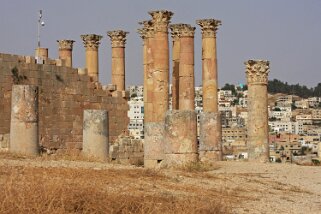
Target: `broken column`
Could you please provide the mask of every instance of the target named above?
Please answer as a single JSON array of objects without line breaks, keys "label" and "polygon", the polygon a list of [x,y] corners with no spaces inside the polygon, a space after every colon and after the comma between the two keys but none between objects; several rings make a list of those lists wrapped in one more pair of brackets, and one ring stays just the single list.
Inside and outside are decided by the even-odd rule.
[{"label": "broken column", "polygon": [[179,107],[179,63],[180,59],[179,55],[180,51],[180,32],[179,30],[182,26],[182,24],[171,24],[170,27],[171,31],[172,43],[172,69],[173,67],[172,74],[172,109],[176,111]]},{"label": "broken column", "polygon": [[216,42],[216,32],[218,28],[221,24],[221,21],[213,19],[202,19],[195,22],[201,27],[202,33],[202,73],[203,95],[203,113],[200,114],[200,130],[199,151],[199,155],[200,161],[206,162],[217,161],[222,160],[222,138],[221,123],[220,114],[218,110],[218,101],[217,92],[218,88],[217,65]]},{"label": "broken column", "polygon": [[247,140],[248,156],[249,160],[254,161],[265,162],[269,162],[269,153],[268,130],[268,97],[267,90],[269,67],[269,61],[261,60],[249,60],[245,62],[246,68],[246,72],[248,88],[248,111]]},{"label": "broken column", "polygon": [[154,168],[159,166],[164,159],[164,123],[166,111],[168,110],[169,62],[168,30],[168,24],[173,13],[169,11],[153,11],[148,13],[152,16],[152,21],[146,23],[148,30],[151,34],[148,44],[147,57],[148,65],[147,84],[152,83],[153,85],[152,89],[147,91],[148,100],[152,105],[153,109],[152,114],[148,121],[144,123],[145,138],[144,143],[144,166],[147,168]]},{"label": "broken column", "polygon": [[30,155],[34,156],[39,154],[38,124],[38,87],[30,85],[13,85],[12,88],[11,116],[10,131],[10,137],[9,152],[16,153],[26,155]]},{"label": "broken column", "polygon": [[72,67],[72,53],[74,40],[57,40],[59,47],[59,59],[61,59],[65,61],[65,66],[68,67]]},{"label": "broken column", "polygon": [[125,91],[125,53],[126,35],[129,33],[121,30],[114,30],[116,31],[111,31],[107,32],[107,34],[110,38],[111,39],[112,51],[112,84],[116,86],[116,91]]},{"label": "broken column", "polygon": [[108,129],[108,112],[105,110],[84,110],[83,133],[83,148],[82,153],[85,157],[96,160],[104,161],[108,160],[109,156],[109,152]]},{"label": "broken column", "polygon": [[102,38],[102,36],[94,34],[89,34],[85,35],[81,35],[81,38],[83,41],[84,46],[86,50],[86,67],[89,75],[91,79],[91,81],[98,81],[99,79],[99,70],[98,51],[99,45]]},{"label": "broken column", "polygon": [[44,60],[48,59],[48,48],[45,48],[39,47],[35,49],[35,57],[37,61],[37,63],[43,64],[44,62]]}]

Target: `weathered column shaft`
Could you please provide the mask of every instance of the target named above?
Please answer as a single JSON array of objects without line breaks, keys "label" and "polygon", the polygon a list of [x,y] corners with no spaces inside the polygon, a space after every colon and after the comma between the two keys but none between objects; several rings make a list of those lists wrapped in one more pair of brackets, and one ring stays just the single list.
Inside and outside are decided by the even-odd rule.
[{"label": "weathered column shaft", "polygon": [[153,42],[154,30],[151,21],[144,21],[138,23],[144,26],[142,28],[139,32],[142,38],[144,43],[143,47],[144,73],[144,123],[152,122],[153,120],[153,102],[154,98],[153,87],[153,61],[154,63],[153,56],[152,44]]},{"label": "weathered column shaft", "polygon": [[108,160],[109,155],[108,126],[108,112],[104,110],[84,110],[83,136],[83,148],[82,152],[85,157],[99,160],[104,161]]},{"label": "weathered column shaft", "polygon": [[179,72],[180,52],[180,33],[179,29],[181,28],[182,24],[172,24],[170,25],[172,40],[172,70],[172,109],[174,110],[178,110],[179,108]]},{"label": "weathered column shaft", "polygon": [[65,61],[65,66],[68,67],[72,67],[72,53],[74,40],[57,40],[57,41],[59,45],[59,59],[61,59]]},{"label": "weathered column shaft", "polygon": [[166,112],[168,110],[169,96],[168,98],[169,86],[169,55],[168,32],[168,26],[171,17],[173,13],[169,11],[153,11],[148,13],[152,16],[152,20],[154,29],[154,36],[152,45],[153,53],[154,66],[153,79],[154,90],[153,97],[154,95],[153,116],[153,122],[159,122],[164,121]]},{"label": "weathered column shaft", "polygon": [[205,162],[213,162],[222,160],[222,134],[220,114],[218,110],[218,100],[217,93],[218,89],[217,68],[216,41],[216,32],[220,24],[221,26],[221,21],[212,19],[203,19],[195,21],[201,27],[202,33],[202,72],[203,94],[203,111],[200,115],[200,128],[199,151],[199,157],[200,161]]},{"label": "weathered column shaft", "polygon": [[112,84],[117,86],[116,87],[116,91],[124,91],[125,89],[125,51],[126,35],[129,33],[121,30],[118,30],[114,31],[110,31],[106,34],[110,37],[112,46]]},{"label": "weathered column shaft", "polygon": [[30,85],[13,85],[12,90],[11,120],[10,127],[10,142],[9,151],[15,153],[27,155],[35,155],[39,154],[39,149],[38,126],[38,87]]},{"label": "weathered column shaft", "polygon": [[245,62],[248,87],[248,115],[247,140],[248,154],[249,160],[255,160],[263,162],[269,162],[269,154],[268,131],[268,101],[267,88],[269,68],[269,61],[259,60],[255,61],[250,59],[249,61]]},{"label": "weathered column shaft", "polygon": [[37,58],[44,59],[48,59],[48,48],[45,48],[39,47],[35,49],[35,57]]},{"label": "weathered column shaft", "polygon": [[195,85],[194,70],[194,37],[195,27],[191,27],[190,25],[185,25],[181,28],[180,37],[180,51],[179,56],[180,54],[179,75],[179,110],[194,110],[195,108],[194,99],[195,101],[195,91],[194,93],[195,88],[194,83]]},{"label": "weathered column shaft", "polygon": [[85,35],[81,35],[82,41],[83,39],[84,46],[86,49],[86,67],[88,71],[88,75],[90,76],[92,81],[98,81],[99,79],[99,63],[98,50],[100,42],[100,41],[102,38],[102,36],[94,34],[89,34]]},{"label": "weathered column shaft", "polygon": [[212,19],[205,19],[201,20],[197,20],[197,24],[201,26],[202,34],[202,66],[203,96],[203,112],[218,112],[218,99],[217,94],[218,88],[217,65],[216,42],[216,32],[220,24],[221,26],[221,21]]}]

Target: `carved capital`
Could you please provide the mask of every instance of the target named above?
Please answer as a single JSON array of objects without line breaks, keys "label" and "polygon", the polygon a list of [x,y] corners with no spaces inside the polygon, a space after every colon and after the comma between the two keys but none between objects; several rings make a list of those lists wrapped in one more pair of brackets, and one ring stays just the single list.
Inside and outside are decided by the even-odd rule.
[{"label": "carved capital", "polygon": [[154,35],[154,31],[153,22],[150,20],[146,20],[148,21],[142,21],[138,23],[143,26],[142,27],[142,28],[145,32],[146,39],[147,38],[152,38]]},{"label": "carved capital", "polygon": [[174,41],[179,39],[181,31],[181,29],[185,24],[180,23],[178,24],[173,24],[169,25],[169,27],[171,31],[171,36]]},{"label": "carved capital", "polygon": [[171,17],[173,16],[173,12],[165,10],[160,10],[158,11],[151,11],[148,13],[152,16],[152,20],[155,32],[162,32],[167,33],[168,31],[168,26],[170,22]]},{"label": "carved capital", "polygon": [[249,60],[244,63],[246,66],[246,72],[247,80],[248,84],[268,84],[268,74],[270,70],[269,63],[269,61],[263,60]]},{"label": "carved capital", "polygon": [[142,28],[138,29],[137,28],[137,32],[144,41],[147,37],[147,33],[146,29]]},{"label": "carved capital", "polygon": [[73,48],[73,43],[76,41],[72,40],[57,40],[59,47],[60,50],[66,49],[67,50],[72,50]]},{"label": "carved capital", "polygon": [[84,47],[89,50],[98,50],[98,49],[100,43],[100,39],[101,41],[102,37],[101,35],[91,34],[87,34],[85,35],[81,35],[81,39],[83,40]]},{"label": "carved capital", "polygon": [[129,33],[122,30],[116,30],[114,31],[108,31],[107,34],[110,38],[111,40],[112,47],[125,47],[126,41],[126,35]]},{"label": "carved capital", "polygon": [[179,32],[180,36],[181,37],[194,37],[195,29],[195,27],[190,26],[192,25],[186,24],[184,25],[179,29],[180,33]]},{"label": "carved capital", "polygon": [[197,20],[196,23],[197,24],[201,27],[202,35],[204,37],[216,37],[216,33],[218,29],[218,26],[222,25],[220,20],[210,19],[200,19],[202,20]]}]

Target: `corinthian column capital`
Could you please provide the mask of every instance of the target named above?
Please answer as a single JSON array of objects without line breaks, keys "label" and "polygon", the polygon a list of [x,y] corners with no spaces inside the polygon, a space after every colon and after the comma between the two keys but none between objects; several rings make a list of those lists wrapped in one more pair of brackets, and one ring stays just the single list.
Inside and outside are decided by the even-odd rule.
[{"label": "corinthian column capital", "polygon": [[67,50],[72,50],[73,48],[73,43],[76,41],[72,40],[57,40],[59,47],[60,50],[66,49]]},{"label": "corinthian column capital", "polygon": [[216,33],[218,29],[218,26],[222,25],[220,20],[210,19],[200,19],[202,20],[197,20],[196,23],[197,24],[201,27],[202,35],[204,37],[216,37]]},{"label": "corinthian column capital", "polygon": [[244,63],[246,66],[246,72],[247,80],[248,84],[268,84],[268,74],[270,70],[269,63],[269,61],[265,60],[249,60]]},{"label": "corinthian column capital", "polygon": [[110,38],[111,40],[112,47],[125,47],[126,41],[126,35],[129,33],[122,30],[116,30],[114,31],[108,31],[107,34]]},{"label": "corinthian column capital", "polygon": [[180,37],[194,37],[195,29],[195,27],[192,27],[192,26],[188,24],[184,24],[179,30],[180,31],[179,35],[180,33]]},{"label": "corinthian column capital", "polygon": [[185,24],[180,23],[178,24],[173,24],[169,25],[169,27],[171,31],[171,36],[173,40],[178,40],[180,36],[181,30],[181,29]]},{"label": "corinthian column capital", "polygon": [[167,33],[168,31],[168,26],[170,22],[171,17],[173,16],[173,12],[165,10],[159,10],[157,11],[151,11],[148,13],[152,16],[152,20],[155,32],[162,32]]},{"label": "corinthian column capital", "polygon": [[81,39],[83,40],[84,47],[87,49],[98,50],[99,45],[100,43],[100,39],[101,41],[102,37],[101,35],[91,34],[87,34],[85,35],[81,35]]},{"label": "corinthian column capital", "polygon": [[153,22],[150,20],[146,20],[148,21],[142,21],[138,23],[141,25],[142,25],[142,30],[144,30],[145,34],[145,38],[152,38],[154,35],[154,31]]}]

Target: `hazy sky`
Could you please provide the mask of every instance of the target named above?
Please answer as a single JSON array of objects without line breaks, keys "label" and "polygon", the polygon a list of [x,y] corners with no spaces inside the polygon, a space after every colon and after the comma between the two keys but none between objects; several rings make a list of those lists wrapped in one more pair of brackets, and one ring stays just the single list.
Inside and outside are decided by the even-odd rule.
[{"label": "hazy sky", "polygon": [[321,0],[182,0],[46,0],[1,0],[0,15],[0,52],[24,55],[33,55],[37,40],[37,28],[38,10],[43,9],[43,18],[47,25],[41,29],[41,46],[49,48],[49,58],[57,58],[58,50],[57,39],[72,39],[76,41],[74,48],[74,67],[85,67],[85,50],[79,35],[92,33],[104,35],[99,49],[100,71],[100,78],[102,83],[109,83],[111,74],[111,43],[105,32],[110,30],[121,29],[129,31],[126,48],[126,84],[142,84],[143,80],[142,61],[142,40],[136,32],[139,27],[138,21],[151,19],[147,12],[151,10],[166,9],[175,12],[171,23],[188,23],[197,27],[195,35],[195,67],[196,85],[201,84],[201,36],[200,29],[195,23],[195,19],[208,18],[213,18],[222,20],[222,25],[218,31],[217,40],[219,82],[221,87],[225,82],[237,84],[245,82],[245,68],[243,62],[248,59],[266,59],[271,61],[270,79],[276,78],[291,83],[299,83],[314,86],[321,81]]}]

